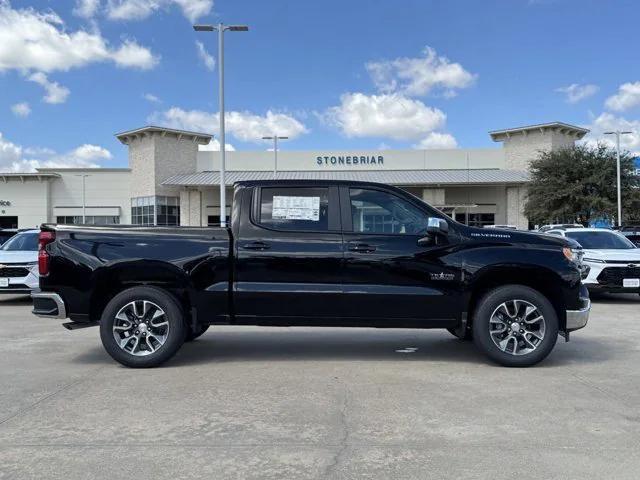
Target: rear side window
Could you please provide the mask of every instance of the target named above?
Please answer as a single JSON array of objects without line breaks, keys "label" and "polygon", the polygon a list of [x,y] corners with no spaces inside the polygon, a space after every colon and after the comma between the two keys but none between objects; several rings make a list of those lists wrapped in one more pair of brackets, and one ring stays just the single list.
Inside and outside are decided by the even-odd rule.
[{"label": "rear side window", "polygon": [[262,188],[261,191],[259,223],[267,227],[281,230],[304,231],[329,231],[329,189],[321,187],[308,188],[302,187],[292,187],[290,188]]}]

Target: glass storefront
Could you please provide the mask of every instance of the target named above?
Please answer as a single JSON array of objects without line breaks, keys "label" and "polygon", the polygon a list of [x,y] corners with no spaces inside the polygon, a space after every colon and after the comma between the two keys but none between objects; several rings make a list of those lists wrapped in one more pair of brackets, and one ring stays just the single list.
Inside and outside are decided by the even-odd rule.
[{"label": "glass storefront", "polygon": [[80,215],[73,216],[56,216],[56,223],[61,224],[83,224],[90,225],[108,225],[119,224],[120,220],[119,216],[103,216],[89,215],[85,216],[85,219],[83,223],[83,217]]},{"label": "glass storefront", "polygon": [[145,225],[172,226],[180,224],[180,202],[179,197],[159,196],[149,196],[145,197],[136,197],[131,199],[131,212],[132,224],[137,225]]}]

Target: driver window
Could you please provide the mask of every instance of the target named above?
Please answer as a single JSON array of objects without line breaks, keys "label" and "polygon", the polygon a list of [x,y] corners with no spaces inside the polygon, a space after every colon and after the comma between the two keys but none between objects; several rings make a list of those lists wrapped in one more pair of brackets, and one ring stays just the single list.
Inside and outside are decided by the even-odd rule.
[{"label": "driver window", "polygon": [[428,221],[428,215],[404,200],[391,194],[381,191],[365,189],[357,189],[351,188],[350,197],[353,231],[360,233],[399,234],[411,234],[415,235],[423,233],[426,229]]}]

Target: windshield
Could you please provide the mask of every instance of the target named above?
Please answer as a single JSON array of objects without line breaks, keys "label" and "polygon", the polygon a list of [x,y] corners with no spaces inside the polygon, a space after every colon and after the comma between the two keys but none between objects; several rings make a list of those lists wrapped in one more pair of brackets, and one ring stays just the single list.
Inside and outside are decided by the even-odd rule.
[{"label": "windshield", "polygon": [[633,243],[624,237],[615,233],[607,231],[596,232],[592,231],[586,231],[584,232],[567,232],[566,236],[575,240],[585,249],[630,249],[637,248]]},{"label": "windshield", "polygon": [[5,251],[38,251],[38,233],[21,233],[23,234],[18,234],[12,237],[0,246],[0,250]]}]

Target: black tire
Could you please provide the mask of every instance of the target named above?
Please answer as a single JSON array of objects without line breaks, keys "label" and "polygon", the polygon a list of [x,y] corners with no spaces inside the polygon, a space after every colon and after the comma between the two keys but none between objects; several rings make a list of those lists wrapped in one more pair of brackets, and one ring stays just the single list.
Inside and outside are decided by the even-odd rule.
[{"label": "black tire", "polygon": [[189,342],[193,341],[202,335],[209,329],[210,325],[198,325],[195,330],[191,329],[188,329],[187,334],[185,340],[185,342]]},{"label": "black tire", "polygon": [[[508,285],[489,291],[478,303],[473,319],[473,335],[476,346],[491,359],[504,366],[513,367],[526,367],[534,365],[546,358],[555,346],[558,334],[558,319],[555,309],[547,298],[539,292],[531,288],[520,285]],[[514,342],[506,342],[507,348],[512,351],[503,351],[494,341],[490,331],[490,320],[495,311],[505,302],[509,302],[519,300],[534,306],[542,316],[545,330],[541,341],[531,336],[526,337],[534,342],[538,342],[533,350],[523,354],[515,355],[513,350],[524,344],[516,338],[523,338],[517,330],[514,334]],[[503,322],[506,328],[505,335],[511,331],[508,325],[511,319],[505,316],[509,321]],[[515,304],[509,303],[513,308],[515,313]],[[518,303],[522,307],[523,303]]]},{"label": "black tire", "polygon": [[[100,323],[100,336],[105,349],[113,359],[126,366],[137,368],[148,368],[158,366],[170,359],[177,352],[184,342],[187,328],[184,322],[184,316],[182,310],[173,296],[160,288],[152,287],[133,287],[118,294],[109,302],[103,312]],[[167,323],[166,338],[163,343],[154,352],[137,356],[120,347],[114,335],[114,326],[118,312],[132,302],[150,301],[164,311],[163,316]]]},{"label": "black tire", "polygon": [[471,329],[470,328],[466,328],[463,335],[461,331],[460,332],[461,327],[456,327],[458,328],[447,328],[447,331],[457,338],[464,341],[469,341],[473,340],[473,334]]}]

